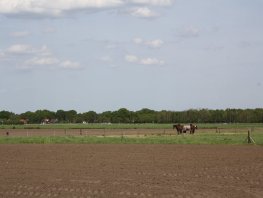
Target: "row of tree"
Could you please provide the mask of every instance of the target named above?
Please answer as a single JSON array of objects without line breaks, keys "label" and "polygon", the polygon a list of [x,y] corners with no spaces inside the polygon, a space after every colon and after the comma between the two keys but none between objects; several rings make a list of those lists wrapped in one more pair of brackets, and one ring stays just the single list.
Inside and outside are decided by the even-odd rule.
[{"label": "row of tree", "polygon": [[149,109],[145,108],[138,111],[130,111],[125,108],[122,108],[116,111],[106,111],[102,113],[97,113],[93,111],[82,113],[78,113],[74,110],[65,111],[63,110],[58,110],[55,112],[47,110],[38,110],[34,112],[29,111],[24,113],[18,114],[4,110],[0,112],[0,120],[1,124],[23,124],[27,123],[36,124],[45,122],[48,123],[84,123],[82,122],[91,123],[263,123],[263,108],[251,109],[228,109],[222,110],[196,109],[192,109],[184,111],[168,111],[164,110],[160,111],[156,111]]}]

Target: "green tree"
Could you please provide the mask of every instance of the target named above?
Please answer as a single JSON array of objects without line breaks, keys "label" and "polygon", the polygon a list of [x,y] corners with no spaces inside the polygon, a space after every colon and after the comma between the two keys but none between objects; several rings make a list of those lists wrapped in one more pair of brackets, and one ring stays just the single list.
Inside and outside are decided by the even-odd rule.
[{"label": "green tree", "polygon": [[111,117],[111,121],[114,123],[131,123],[132,121],[132,117],[131,117],[132,115],[130,111],[125,108],[122,108],[117,111],[112,112]]},{"label": "green tree", "polygon": [[66,122],[66,111],[62,110],[57,110],[56,115],[55,113],[56,117],[60,123],[62,123]]},{"label": "green tree", "polygon": [[76,123],[77,117],[77,112],[74,110],[68,110],[70,111],[65,111],[65,121],[69,123]]},{"label": "green tree", "polygon": [[11,118],[14,114],[14,113],[8,111],[2,110],[4,111],[0,111],[0,120],[4,121],[2,122],[6,121]]},{"label": "green tree", "polygon": [[83,121],[90,123],[95,123],[97,121],[98,117],[97,113],[94,111],[90,111],[82,114]]},{"label": "green tree", "polygon": [[104,112],[100,114],[98,114],[98,122],[103,123],[108,123],[112,122],[112,112],[111,111],[108,111]]},{"label": "green tree", "polygon": [[147,108],[144,108],[136,112],[136,118],[135,122],[140,123],[156,123],[157,121],[157,115],[155,111],[153,110],[151,110]]}]

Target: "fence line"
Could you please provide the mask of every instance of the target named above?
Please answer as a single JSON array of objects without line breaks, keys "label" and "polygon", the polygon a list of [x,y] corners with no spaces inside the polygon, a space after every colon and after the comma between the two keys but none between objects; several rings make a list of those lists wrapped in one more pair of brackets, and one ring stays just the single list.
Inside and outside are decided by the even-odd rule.
[{"label": "fence line", "polygon": [[[0,129],[0,136],[28,136],[26,137],[35,136],[104,136],[102,137],[111,136],[133,136],[137,137],[150,135],[167,136],[175,135],[177,134],[176,130],[170,129]],[[243,128],[236,129],[234,128],[229,129],[225,128],[216,128],[212,129],[197,129],[195,134],[206,133],[232,134],[238,134],[242,133],[247,134],[247,129]],[[263,133],[263,128],[255,128],[249,129],[255,133]],[[189,134],[189,132],[186,133]]]}]

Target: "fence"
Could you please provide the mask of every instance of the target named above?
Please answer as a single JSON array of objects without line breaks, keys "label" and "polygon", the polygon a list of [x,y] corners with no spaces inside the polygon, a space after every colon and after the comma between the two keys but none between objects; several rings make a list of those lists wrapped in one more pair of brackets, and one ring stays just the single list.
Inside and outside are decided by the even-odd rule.
[{"label": "fence", "polygon": [[[24,137],[27,136],[29,137],[34,136],[146,136],[151,135],[166,136],[177,135],[176,129],[169,129],[0,129],[0,136],[20,136]],[[248,129],[244,128],[207,128],[200,128],[196,130],[195,134],[211,133],[230,134],[238,134],[243,133],[247,135]],[[253,132],[259,133],[263,133],[263,128],[253,128]],[[190,133],[188,132],[185,134],[187,135]]]}]

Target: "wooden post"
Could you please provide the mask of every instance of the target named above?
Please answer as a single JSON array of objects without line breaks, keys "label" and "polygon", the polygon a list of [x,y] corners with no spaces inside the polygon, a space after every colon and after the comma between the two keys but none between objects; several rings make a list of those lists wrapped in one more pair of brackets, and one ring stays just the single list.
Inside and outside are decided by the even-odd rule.
[{"label": "wooden post", "polygon": [[123,141],[124,135],[122,130],[121,141]]},{"label": "wooden post", "polygon": [[248,130],[248,134],[247,141],[248,144],[253,143],[255,144],[255,142],[251,136],[251,130]]},{"label": "wooden post", "polygon": [[248,130],[248,132],[247,143],[250,144],[251,143],[250,130]]}]

